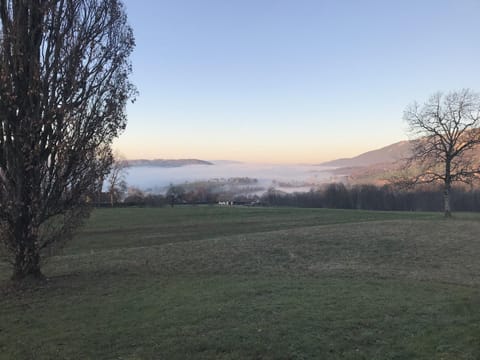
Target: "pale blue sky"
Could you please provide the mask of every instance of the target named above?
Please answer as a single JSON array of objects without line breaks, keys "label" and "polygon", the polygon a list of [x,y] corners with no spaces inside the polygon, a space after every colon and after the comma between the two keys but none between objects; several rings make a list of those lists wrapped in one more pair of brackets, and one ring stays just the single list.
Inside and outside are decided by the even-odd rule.
[{"label": "pale blue sky", "polygon": [[262,162],[319,162],[339,157],[350,156],[407,138],[402,116],[405,107],[414,100],[423,101],[436,91],[445,91],[468,87],[480,91],[480,0],[408,0],[396,1],[329,0],[125,0],[127,11],[138,44],[132,57],[134,70],[133,79],[140,93],[136,103],[128,107],[129,122],[126,131],[116,143],[116,147],[129,158],[174,158],[227,159]]}]

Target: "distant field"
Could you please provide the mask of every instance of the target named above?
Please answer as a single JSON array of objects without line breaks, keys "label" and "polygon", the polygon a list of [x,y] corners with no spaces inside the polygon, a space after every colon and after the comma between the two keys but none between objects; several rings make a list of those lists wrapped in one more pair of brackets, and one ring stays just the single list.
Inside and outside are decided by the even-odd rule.
[{"label": "distant field", "polygon": [[[98,209],[81,233],[69,244],[62,254],[50,259],[43,270],[50,280],[43,286],[23,292],[13,291],[4,285],[0,293],[0,359],[327,359],[480,359],[480,214],[458,214],[449,222],[439,214],[280,208],[228,208],[201,206],[152,209]],[[10,269],[0,264],[0,282],[6,284]]]}]

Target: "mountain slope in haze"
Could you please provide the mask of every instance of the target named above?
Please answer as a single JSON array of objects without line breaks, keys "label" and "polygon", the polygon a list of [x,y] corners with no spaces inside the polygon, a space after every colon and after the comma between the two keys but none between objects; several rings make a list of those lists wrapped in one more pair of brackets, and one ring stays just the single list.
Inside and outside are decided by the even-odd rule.
[{"label": "mountain slope in haze", "polygon": [[[326,166],[337,167],[331,171],[334,175],[334,180],[353,184],[375,184],[379,185],[387,183],[391,180],[393,176],[397,175],[404,170],[405,164],[404,160],[410,157],[413,146],[413,141],[402,141],[385,147],[367,152],[351,158],[334,160],[319,165]],[[480,147],[476,147],[465,154],[476,163],[480,164]]]},{"label": "mountain slope in haze", "polygon": [[339,159],[319,164],[325,166],[337,167],[332,170],[333,176],[332,180],[353,184],[371,184],[382,185],[389,182],[393,175],[397,173],[402,166],[402,160],[408,158],[411,154],[413,143],[410,141],[402,141],[384,147],[367,152],[351,158]]},{"label": "mountain slope in haze", "polygon": [[128,160],[127,162],[129,167],[147,166],[150,167],[179,167],[193,165],[215,165],[212,163],[207,161],[195,159],[156,159],[152,160],[142,159],[136,159],[134,160]]},{"label": "mountain slope in haze", "polygon": [[324,166],[328,166],[344,168],[359,167],[363,167],[387,163],[393,163],[406,158],[410,156],[412,147],[411,141],[401,141],[382,148],[370,151],[351,158],[343,158],[318,164]]}]

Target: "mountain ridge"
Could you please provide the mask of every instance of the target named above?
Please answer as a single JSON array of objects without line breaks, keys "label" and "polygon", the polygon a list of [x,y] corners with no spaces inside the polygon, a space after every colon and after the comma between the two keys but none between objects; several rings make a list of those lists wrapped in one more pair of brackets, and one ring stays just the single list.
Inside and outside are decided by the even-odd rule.
[{"label": "mountain ridge", "polygon": [[132,160],[127,160],[128,167],[137,167],[141,166],[152,167],[178,167],[194,165],[214,165],[213,163],[208,161],[196,159],[151,159],[153,160],[145,159],[134,159]]},{"label": "mountain ridge", "polygon": [[353,184],[373,184],[380,185],[388,183],[393,174],[397,172],[402,165],[402,161],[410,157],[412,153],[413,142],[408,140],[404,140],[376,149],[365,152],[350,158],[343,158],[325,162],[317,165],[335,167],[331,171],[333,175],[332,180]]},{"label": "mountain ridge", "polygon": [[387,163],[393,163],[406,158],[410,156],[412,147],[412,142],[407,140],[402,141],[391,144],[378,149],[371,150],[350,158],[342,158],[325,162],[318,164],[320,166],[326,166],[346,168],[357,167],[363,167]]}]

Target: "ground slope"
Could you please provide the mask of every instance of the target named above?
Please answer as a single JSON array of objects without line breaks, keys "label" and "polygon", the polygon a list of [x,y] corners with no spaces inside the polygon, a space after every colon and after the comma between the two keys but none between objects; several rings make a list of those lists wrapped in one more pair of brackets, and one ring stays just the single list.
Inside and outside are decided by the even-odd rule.
[{"label": "ground slope", "polygon": [[[45,268],[50,280],[41,287],[22,292],[4,287],[0,308],[0,358],[31,359],[65,358],[74,359],[151,359],[166,358],[235,359],[250,358],[293,359],[314,358],[337,359],[433,359],[474,359],[480,357],[480,312],[480,270],[479,215],[460,214],[453,221],[446,221],[438,214],[393,213],[311,209],[277,209],[192,207],[168,209],[107,209],[96,212],[86,229],[72,242],[63,255],[53,258]],[[0,271],[5,280],[7,268]]]}]

